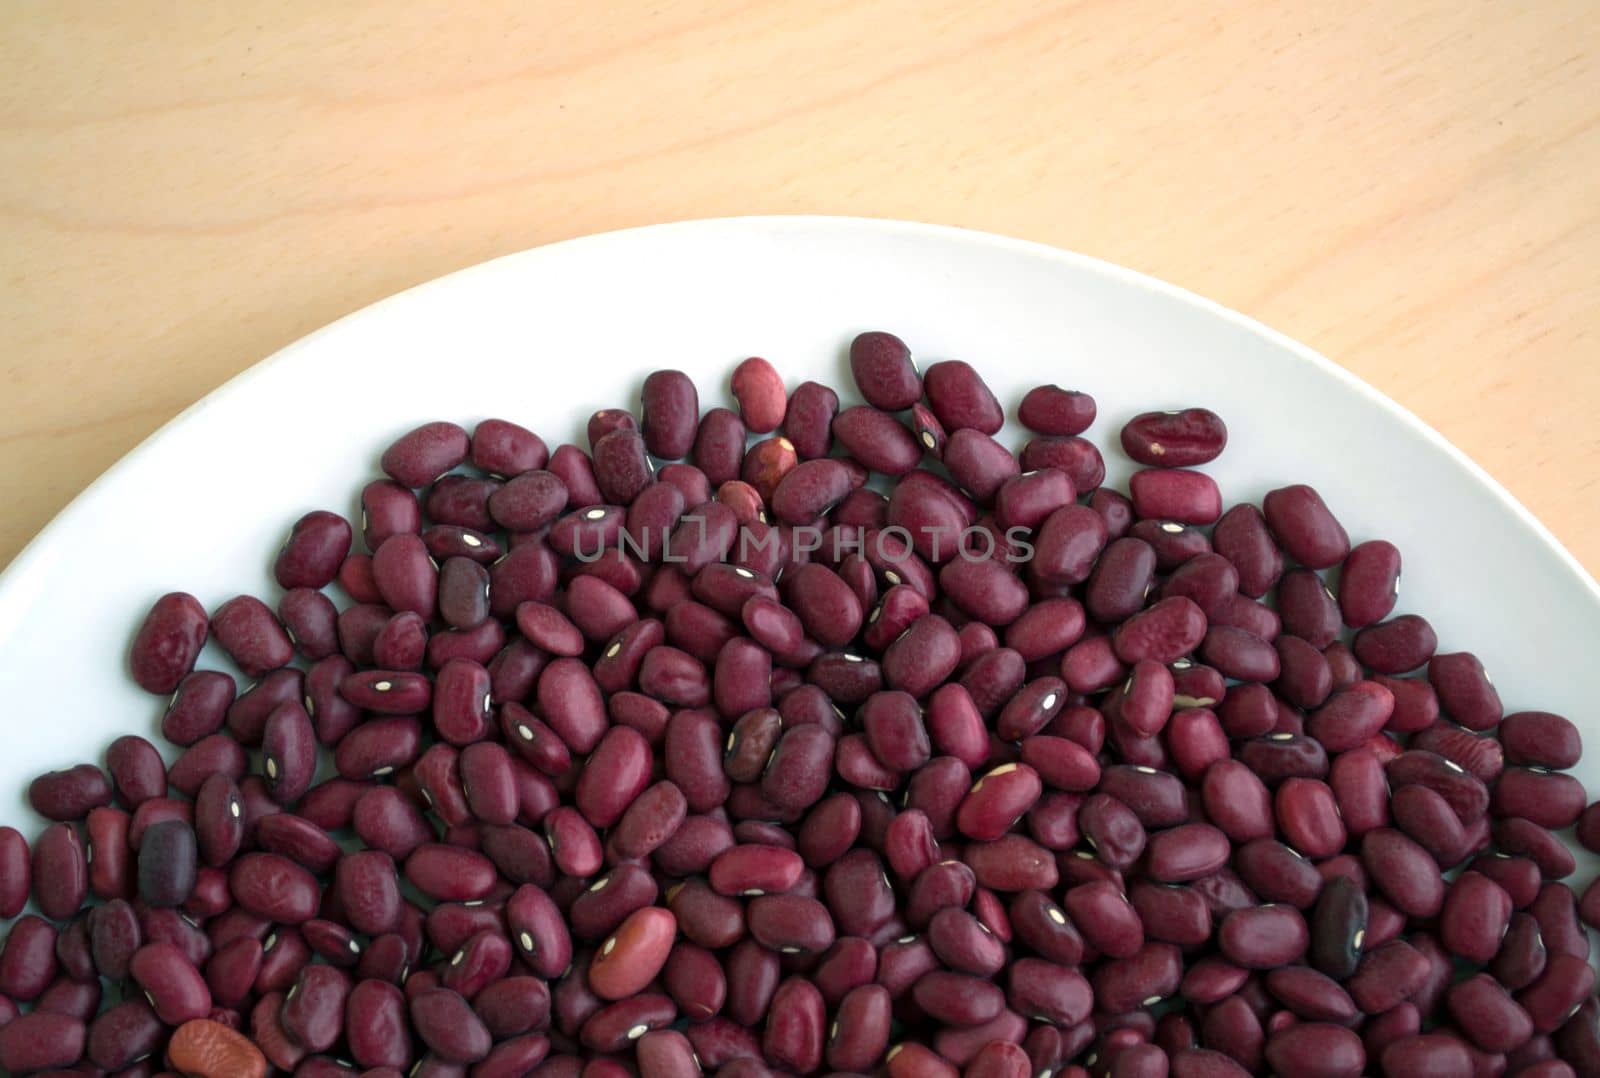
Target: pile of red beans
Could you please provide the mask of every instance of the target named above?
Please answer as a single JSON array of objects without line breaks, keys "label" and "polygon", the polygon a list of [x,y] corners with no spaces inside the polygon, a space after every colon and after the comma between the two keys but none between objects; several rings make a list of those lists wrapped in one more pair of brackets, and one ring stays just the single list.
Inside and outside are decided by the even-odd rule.
[{"label": "pile of red beans", "polygon": [[[1121,449],[1141,466],[1126,497],[1106,487],[1089,395],[1040,385],[1021,400],[1017,418],[1034,435],[1017,455],[996,440],[1005,414],[976,369],[954,360],[919,369],[898,337],[866,333],[849,350],[859,407],[814,381],[789,389],[765,359],[745,360],[731,376],[736,407],[701,411],[695,385],[676,370],[647,377],[640,410],[595,413],[585,452],[504,421],[426,424],[395,441],[363,494],[360,532],[329,511],[299,519],[274,562],[279,595],[231,598],[212,611],[182,592],[156,600],[130,651],[133,678],[170,701],[159,723],[174,758],[135,734],[114,741],[103,761],[39,777],[28,796],[50,825],[34,841],[0,828],[0,917],[15,918],[0,956],[0,1069],[12,1074],[565,1078],[886,1074],[892,1078],[1219,1078],[1256,1073],[1305,1078],[1600,1075],[1600,1014],[1585,925],[1600,925],[1600,887],[1573,892],[1574,857],[1557,832],[1600,850],[1600,810],[1569,775],[1582,749],[1573,723],[1543,711],[1508,713],[1475,655],[1443,651],[1421,615],[1394,616],[1401,554],[1381,539],[1355,544],[1313,488],[1293,485],[1228,509],[1203,466],[1225,450],[1225,423],[1205,408],[1138,415],[1121,428]],[[196,667],[208,639],[244,677]]]}]

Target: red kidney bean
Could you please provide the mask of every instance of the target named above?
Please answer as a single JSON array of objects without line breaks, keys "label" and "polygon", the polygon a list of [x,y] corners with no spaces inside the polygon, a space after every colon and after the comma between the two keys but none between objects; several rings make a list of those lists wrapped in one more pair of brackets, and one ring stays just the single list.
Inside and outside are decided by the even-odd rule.
[{"label": "red kidney bean", "polygon": [[1138,463],[1176,468],[1206,463],[1217,458],[1227,444],[1227,429],[1220,417],[1205,408],[1190,408],[1179,411],[1142,413],[1124,425],[1120,437],[1123,450]]},{"label": "red kidney bean", "polygon": [[1347,534],[1316,491],[1306,485],[1294,485],[1269,492],[1263,500],[1262,510],[1268,525],[1278,543],[1290,557],[1309,569],[1325,569],[1341,562],[1351,550]]},{"label": "red kidney bean", "polygon": [[49,1071],[53,1068],[66,1068],[77,1062],[84,1052],[87,1030],[85,1022],[73,1016],[44,1011],[35,1011],[17,1018],[0,1028],[0,1067],[12,1073],[19,1074]]},{"label": "red kidney bean", "polygon": [[956,823],[962,834],[975,840],[986,841],[998,838],[1026,813],[1040,795],[1042,788],[1038,773],[1024,764],[1005,764],[982,776],[972,787],[958,809]]},{"label": "red kidney bean", "polygon": [[1252,839],[1272,836],[1274,823],[1272,796],[1256,774],[1237,760],[1218,760],[1206,770],[1201,783],[1202,800],[1211,821],[1236,843],[1244,843]]},{"label": "red kidney bean", "polygon": [[1357,1004],[1366,1014],[1377,1014],[1387,1010],[1416,993],[1430,977],[1428,959],[1404,940],[1392,940],[1373,946],[1362,958],[1353,977],[1345,985]]},{"label": "red kidney bean", "polygon": [[1035,553],[1030,565],[1031,572],[1039,579],[1053,584],[1079,584],[1089,578],[1109,538],[1103,518],[1092,509],[1082,506],[1068,505],[1053,512],[1045,519],[1034,541]]},{"label": "red kidney bean", "polygon": [[1552,954],[1539,977],[1515,995],[1515,1000],[1528,1014],[1537,1032],[1550,1033],[1567,1021],[1594,990],[1595,972],[1586,960],[1570,954]]},{"label": "red kidney bean", "polygon": [[548,447],[538,435],[514,423],[500,419],[486,419],[477,424],[471,438],[471,461],[474,467],[489,474],[504,477],[543,467],[548,459]]},{"label": "red kidney bean", "polygon": [[1546,712],[1528,711],[1508,715],[1498,727],[1497,734],[1509,762],[1519,764],[1555,769],[1569,768],[1577,764],[1582,752],[1582,741],[1576,726],[1561,716]]},{"label": "red kidney bean", "polygon": [[1433,917],[1442,908],[1445,888],[1436,863],[1421,846],[1399,832],[1388,828],[1380,828],[1368,832],[1362,839],[1361,852],[1363,863],[1379,890],[1405,914],[1416,917]]},{"label": "red kidney bean", "polygon": [[1196,946],[1208,940],[1212,931],[1211,916],[1204,899],[1199,893],[1183,886],[1154,884],[1147,881],[1138,881],[1130,889],[1130,898],[1150,938],[1183,946]]},{"label": "red kidney bean", "polygon": [[81,908],[88,891],[87,866],[83,844],[77,832],[70,823],[60,822],[47,827],[33,845],[30,871],[35,902],[42,913],[55,920],[63,920],[73,915]]},{"label": "red kidney bean", "polygon": [[1229,853],[1228,836],[1210,824],[1196,823],[1182,825],[1157,833],[1149,843],[1147,865],[1153,879],[1168,883],[1187,882],[1215,872],[1227,863]]},{"label": "red kidney bean", "polygon": [[922,1011],[935,1020],[957,1026],[973,1026],[987,1021],[998,1015],[1005,1004],[1005,996],[999,988],[988,981],[966,975],[937,970],[921,975],[912,987],[913,998]]},{"label": "red kidney bean", "polygon": [[180,746],[187,746],[220,729],[226,714],[235,697],[235,685],[232,678],[225,674],[213,671],[195,671],[182,679],[161,721],[162,736]]},{"label": "red kidney bean", "polygon": [[1100,953],[1116,958],[1132,956],[1144,942],[1144,931],[1139,916],[1125,895],[1113,884],[1103,881],[1082,884],[1067,891],[1063,897],[1063,902],[1073,924],[1077,926],[1086,941]]},{"label": "red kidney bean", "polygon": [[315,916],[319,891],[316,881],[310,872],[284,857],[269,853],[249,853],[234,861],[230,871],[230,887],[239,906],[250,913],[283,924],[299,924]]},{"label": "red kidney bean", "polygon": [[1283,557],[1260,511],[1251,505],[1242,504],[1229,509],[1218,519],[1212,539],[1216,552],[1230,561],[1238,571],[1240,592],[1252,598],[1261,598],[1283,575]]},{"label": "red kidney bean", "polygon": [[560,477],[569,490],[569,505],[582,508],[596,505],[604,501],[595,476],[593,464],[588,455],[576,446],[564,443],[551,453],[545,466]]},{"label": "red kidney bean", "polygon": [[46,773],[33,780],[28,789],[28,801],[32,808],[47,819],[58,821],[81,821],[91,809],[111,804],[113,796],[112,786],[105,773],[99,768],[89,764],[81,764],[69,769]]},{"label": "red kidney bean", "polygon": [[1280,668],[1277,653],[1271,643],[1244,630],[1227,626],[1213,625],[1205,633],[1199,652],[1202,659],[1227,677],[1242,681],[1269,682],[1278,678]]},{"label": "red kidney bean", "polygon": [[1501,721],[1503,711],[1499,696],[1477,657],[1467,652],[1434,654],[1428,662],[1427,675],[1445,712],[1459,724],[1473,730],[1489,730]]},{"label": "red kidney bean", "polygon": [[1574,824],[1582,813],[1586,797],[1582,785],[1569,775],[1532,768],[1511,767],[1505,770],[1494,787],[1491,809],[1497,816],[1512,816],[1526,819],[1554,831]]},{"label": "red kidney bean", "polygon": [[1214,480],[1202,473],[1170,468],[1152,468],[1134,473],[1129,483],[1135,510],[1141,517],[1190,524],[1213,524],[1222,513],[1221,496]]},{"label": "red kidney bean", "polygon": [[211,995],[203,977],[179,948],[170,943],[152,942],[140,947],[129,961],[129,975],[143,992],[162,1021],[169,1025],[179,1025],[186,1021],[207,1016],[211,1007]]},{"label": "red kidney bean", "polygon": [[1279,1001],[1299,1017],[1309,1022],[1328,1022],[1347,1024],[1359,1018],[1360,1012],[1346,991],[1328,976],[1303,966],[1290,966],[1271,971],[1265,978],[1266,989]]},{"label": "red kidney bean", "polygon": [[470,450],[470,439],[466,431],[454,424],[445,422],[431,422],[418,427],[399,438],[386,449],[380,461],[382,469],[397,482],[414,489],[424,487],[466,460]]},{"label": "red kidney bean", "polygon": [[1255,839],[1240,848],[1233,859],[1234,867],[1245,884],[1266,901],[1286,903],[1300,909],[1307,909],[1314,902],[1322,885],[1322,879],[1313,865],[1291,848],[1271,839]]},{"label": "red kidney bean", "polygon": [[1504,987],[1487,974],[1478,974],[1452,986],[1446,996],[1448,1010],[1465,1034],[1482,1050],[1492,1052],[1509,1052],[1527,1042],[1534,1032],[1532,1022],[1526,1011],[1514,1001]]},{"label": "red kidney bean", "polygon": [[1420,616],[1407,614],[1365,627],[1356,634],[1352,647],[1357,658],[1366,666],[1380,673],[1394,675],[1405,673],[1423,665],[1433,656],[1436,645],[1436,636],[1430,624]]},{"label": "red kidney bean", "polygon": [[301,655],[312,660],[320,660],[337,652],[339,644],[337,633],[337,610],[332,601],[320,592],[307,588],[297,588],[285,593],[278,605],[277,614],[290,640]]},{"label": "red kidney bean", "polygon": [[1528,911],[1539,923],[1542,940],[1551,954],[1563,953],[1586,959],[1589,954],[1589,941],[1579,922],[1576,897],[1564,884],[1554,882],[1543,885],[1534,901],[1528,906]]},{"label": "red kidney bean", "polygon": [[1073,502],[1076,494],[1067,475],[1058,469],[1051,468],[1020,474],[1005,481],[995,495],[995,514],[998,525],[1008,530],[1015,528],[1037,529],[1053,512]]},{"label": "red kidney bean", "polygon": [[21,1002],[32,1002],[47,988],[57,973],[57,931],[42,918],[29,914],[20,918],[13,924],[0,952],[0,994]]},{"label": "red kidney bean", "polygon": [[1342,621],[1336,601],[1319,576],[1307,569],[1293,569],[1283,575],[1278,584],[1277,606],[1284,632],[1300,637],[1319,649],[1325,649],[1337,639]]},{"label": "red kidney bean", "polygon": [[459,994],[444,988],[425,989],[409,999],[409,1010],[412,1026],[429,1050],[442,1059],[459,1063],[475,1062],[487,1056],[492,1045],[492,1039],[487,1029],[465,1000]]},{"label": "red kidney bean", "polygon": [[1451,953],[1479,963],[1488,963],[1498,952],[1512,914],[1511,898],[1497,883],[1475,872],[1466,872],[1451,884],[1443,905],[1439,929],[1441,940]]},{"label": "red kidney bean", "polygon": [[[1207,637],[1205,615],[1191,599],[1180,596],[1162,599],[1149,608],[1134,615],[1120,625],[1113,634],[1112,638],[1117,657],[1127,664],[1147,659],[1164,664],[1173,663],[1193,651]],[[1094,613],[1092,583],[1091,579],[1090,612]]]},{"label": "red kidney bean", "polygon": [[1527,820],[1513,818],[1495,821],[1492,826],[1492,835],[1494,843],[1500,851],[1508,854],[1525,856],[1535,862],[1540,872],[1547,878],[1560,879],[1570,875],[1577,867],[1572,853],[1563,842],[1547,829]]},{"label": "red kidney bean", "polygon": [[192,596],[179,591],[162,596],[155,602],[134,638],[129,657],[130,669],[136,682],[147,691],[158,694],[170,694],[192,670],[208,633],[208,620],[204,607]]},{"label": "red kidney bean", "polygon": [[1346,832],[1334,792],[1327,784],[1314,779],[1288,778],[1275,791],[1275,811],[1278,825],[1288,842],[1305,856],[1320,860],[1338,852],[1345,846]]},{"label": "red kidney bean", "polygon": [[1224,956],[1236,964],[1249,969],[1268,969],[1288,964],[1304,954],[1309,943],[1309,932],[1303,917],[1290,906],[1267,905],[1252,909],[1236,910],[1223,919],[1218,931],[1218,942]]},{"label": "red kidney bean", "polygon": [[873,331],[858,335],[850,345],[850,367],[857,389],[872,406],[889,411],[898,411],[909,407],[922,397],[923,382],[907,346],[898,337],[885,332]]},{"label": "red kidney bean", "polygon": [[[1111,541],[1100,555],[1089,577],[1084,597],[1084,605],[1090,616],[1098,621],[1106,622],[1126,619],[1140,611],[1153,584],[1156,561],[1154,550],[1141,540],[1129,536]],[[1174,599],[1169,607],[1188,600]]]},{"label": "red kidney bean", "polygon": [[1361,1038],[1353,1032],[1338,1025],[1325,1022],[1301,1022],[1275,1032],[1266,1040],[1265,1057],[1275,1074],[1301,1074],[1318,1078],[1355,1078],[1365,1072],[1367,1057]]},{"label": "red kidney bean", "polygon": [[284,1032],[298,1044],[313,1052],[327,1051],[338,1038],[343,1029],[345,1005],[350,986],[349,977],[331,965],[307,965],[286,996],[279,1015],[279,1023]]},{"label": "red kidney bean", "polygon": [[1439,721],[1420,731],[1409,742],[1410,747],[1436,753],[1466,770],[1485,783],[1492,783],[1504,771],[1504,756],[1500,743],[1493,738],[1473,734],[1452,723]]},{"label": "red kidney bean", "polygon": [[663,459],[677,459],[687,456],[692,445],[699,416],[697,391],[692,380],[681,371],[665,370],[655,372],[646,377],[642,388],[641,431],[647,447],[653,455]]}]

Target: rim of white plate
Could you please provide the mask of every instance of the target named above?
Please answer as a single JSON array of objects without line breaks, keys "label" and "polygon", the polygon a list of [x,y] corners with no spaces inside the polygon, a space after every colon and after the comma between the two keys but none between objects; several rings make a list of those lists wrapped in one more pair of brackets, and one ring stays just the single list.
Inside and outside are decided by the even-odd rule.
[{"label": "rim of white plate", "polygon": [[180,430],[201,411],[249,391],[254,381],[269,371],[297,362],[317,339],[349,328],[359,321],[384,317],[391,308],[408,302],[419,292],[502,272],[508,263],[561,257],[564,252],[578,246],[620,242],[633,235],[680,231],[715,231],[723,229],[836,230],[916,235],[1056,260],[1193,307],[1264,338],[1345,385],[1441,451],[1455,465],[1492,494],[1560,563],[1596,604],[1600,604],[1600,585],[1553,533],[1504,486],[1445,437],[1405,407],[1312,348],[1244,314],[1171,283],[1104,260],[1043,243],[966,228],[893,219],[830,215],[754,215],[686,220],[600,232],[509,253],[426,281],[356,310],[287,345],[228,379],[158,428],[85,487],[34,536],[0,574],[0,628],[8,624],[25,598],[23,582],[35,570],[52,535],[70,528],[73,520],[154,444]]}]

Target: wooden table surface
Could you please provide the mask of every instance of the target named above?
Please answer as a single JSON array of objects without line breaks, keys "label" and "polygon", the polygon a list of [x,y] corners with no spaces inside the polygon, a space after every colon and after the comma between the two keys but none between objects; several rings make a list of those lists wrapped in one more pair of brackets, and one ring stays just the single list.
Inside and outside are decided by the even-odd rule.
[{"label": "wooden table surface", "polygon": [[411,0],[198,4],[14,0],[0,45],[0,357],[0,566],[87,483],[164,421],[236,372],[326,322],[404,287],[506,252],[598,230],[685,218],[754,213],[840,213],[946,222],[1045,241],[1152,273],[1245,312],[1319,349],[1417,412],[1505,483],[1594,573],[1600,571],[1600,22],[1590,0],[1408,0],[1400,3],[1227,0],[1201,5],[1094,0],[518,0],[454,4]]}]

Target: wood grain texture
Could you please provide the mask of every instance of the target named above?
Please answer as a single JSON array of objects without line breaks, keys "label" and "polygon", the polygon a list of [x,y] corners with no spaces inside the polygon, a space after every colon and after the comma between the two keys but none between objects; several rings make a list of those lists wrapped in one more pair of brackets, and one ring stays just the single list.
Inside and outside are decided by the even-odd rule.
[{"label": "wood grain texture", "polygon": [[[242,368],[333,318],[415,283],[502,253],[593,231],[681,218],[756,213],[847,213],[952,223],[1045,241],[1150,272],[1243,311],[1317,348],[1414,410],[1507,485],[1596,573],[1600,568],[1600,26],[1588,0],[1219,3],[1003,0],[519,0],[461,5],[408,1],[191,4],[13,0],[0,41],[0,484],[2,565],[75,493],[162,422]],[[1092,360],[1052,376],[1093,389]]]}]

